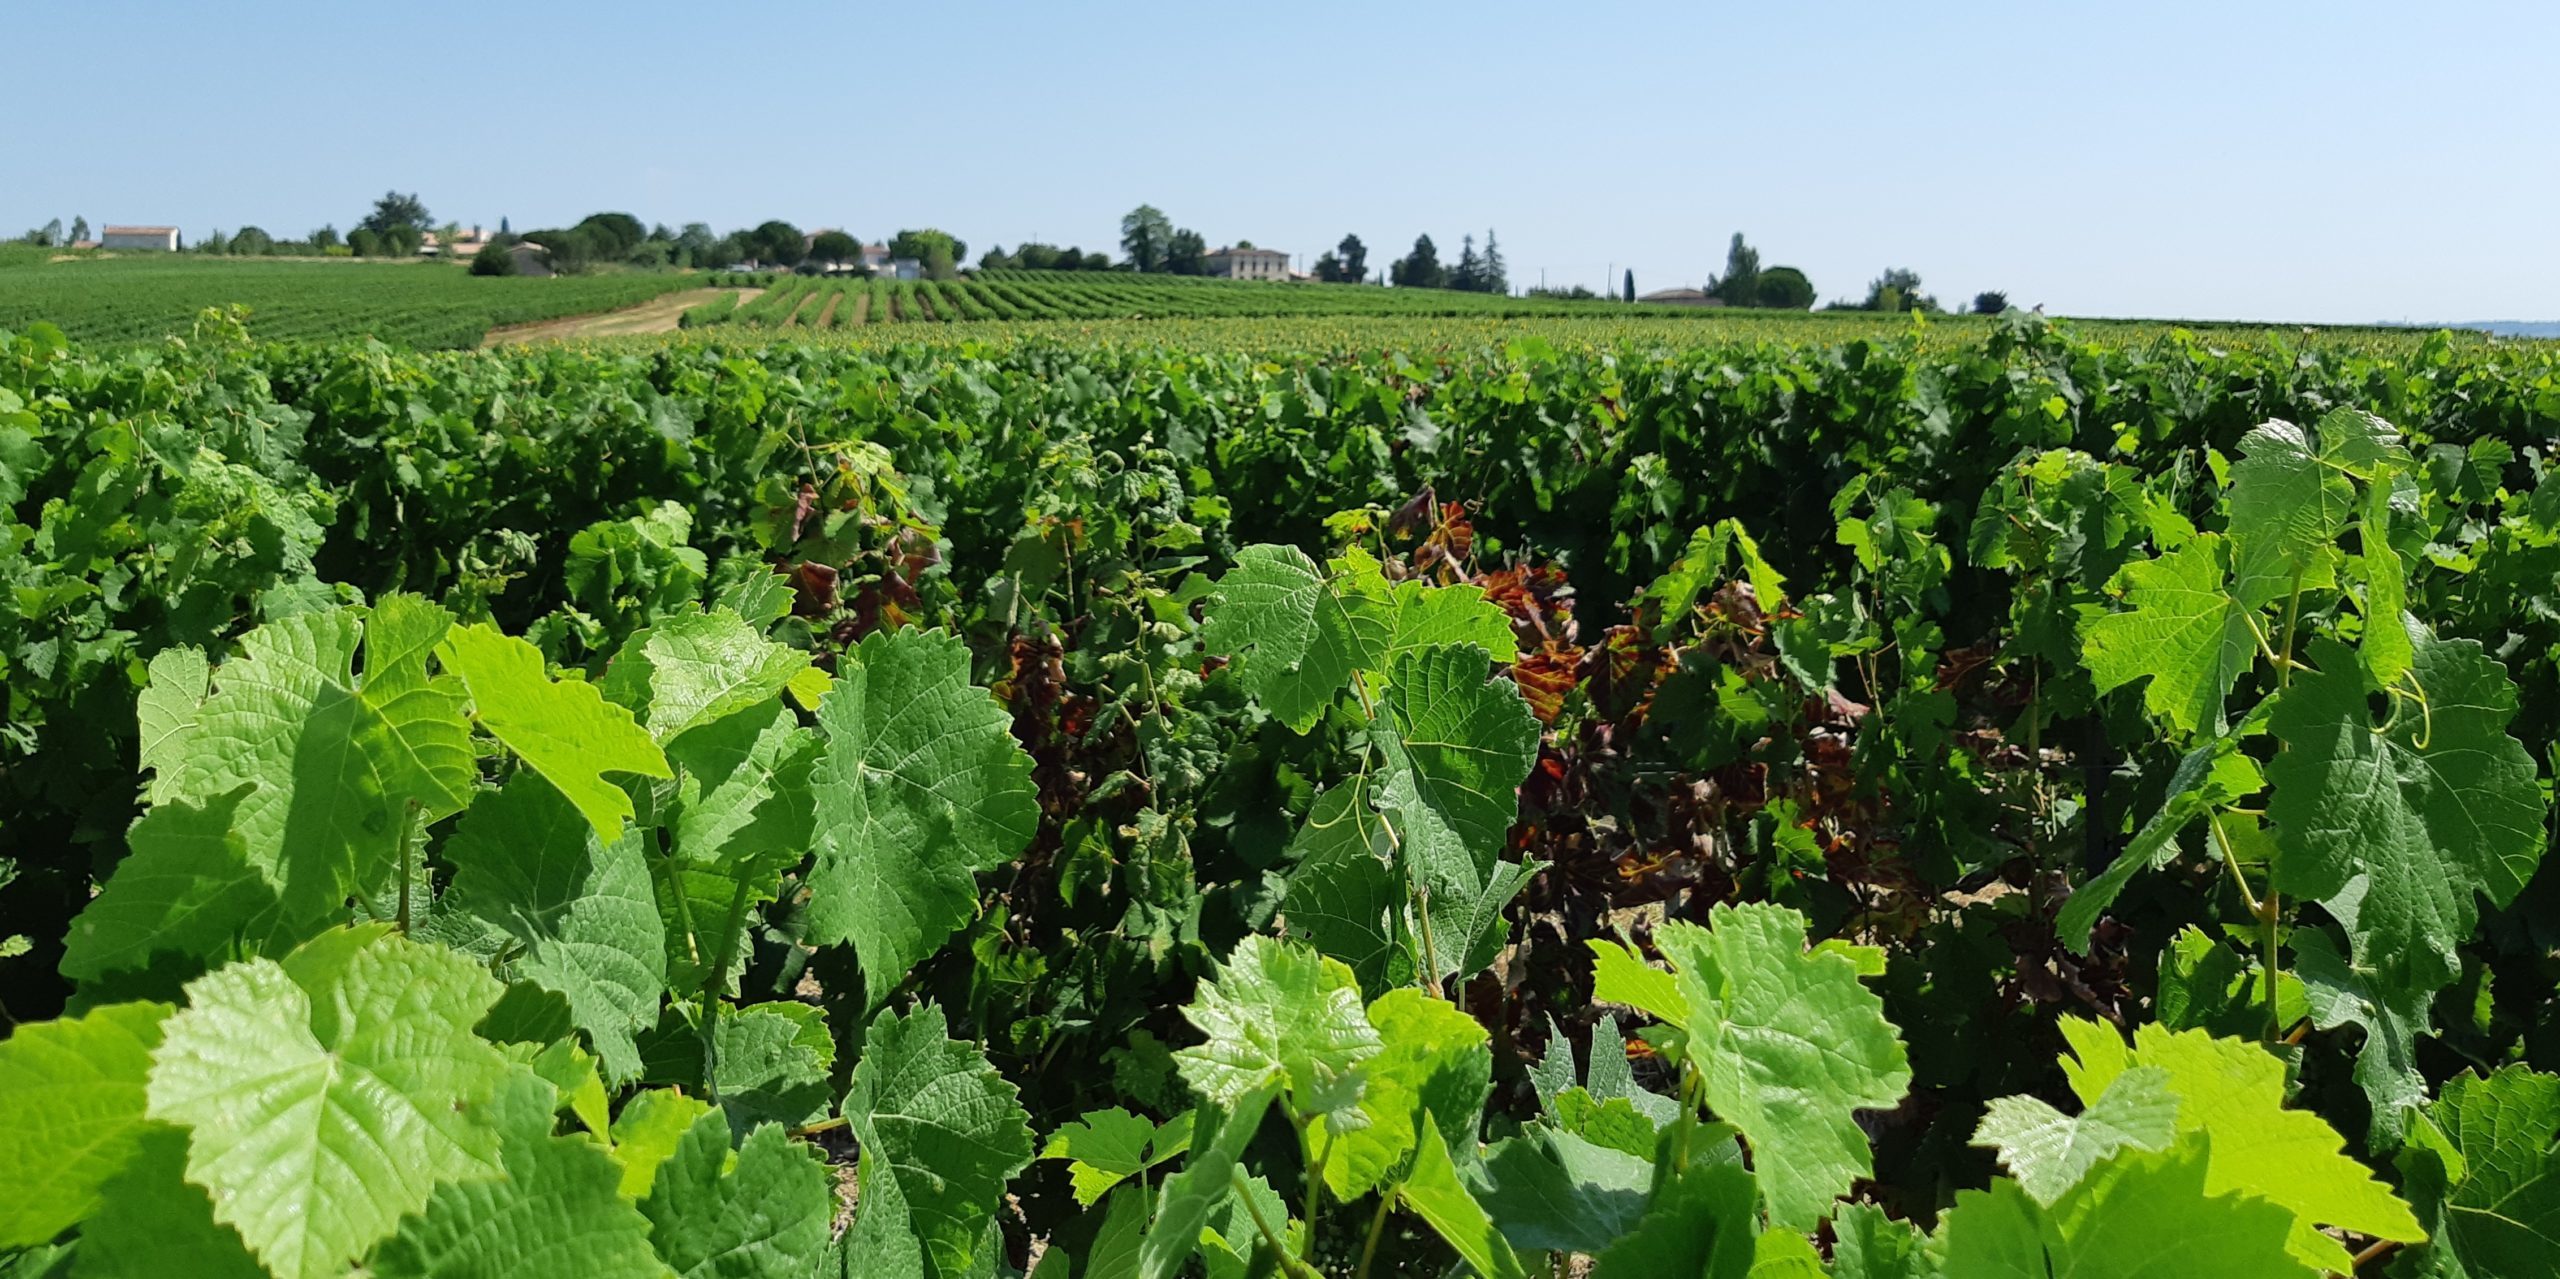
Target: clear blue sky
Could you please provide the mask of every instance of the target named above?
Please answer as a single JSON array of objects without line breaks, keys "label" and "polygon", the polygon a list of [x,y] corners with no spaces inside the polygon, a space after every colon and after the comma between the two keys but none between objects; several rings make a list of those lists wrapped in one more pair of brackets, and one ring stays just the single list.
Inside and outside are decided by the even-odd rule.
[{"label": "clear blue sky", "polygon": [[1426,231],[1454,258],[1461,232],[1498,228],[1514,282],[1611,284],[1630,265],[1641,289],[1702,282],[1739,228],[1775,263],[1801,265],[1825,298],[1858,295],[1882,267],[1909,266],[1949,302],[1990,287],[2059,313],[2320,320],[2553,318],[2560,300],[2560,4],[2520,3],[1696,3],[929,4],[576,2],[430,6],[110,1],[16,6],[8,17],[11,123],[0,131],[0,234],[63,217],[298,234],[327,221],[345,229],[384,188],[418,191],[437,218],[536,227],[606,208],[726,229],[773,217],[881,238],[903,226],[940,225],[979,249],[1032,237],[1116,250],[1118,215],[1145,200],[1217,243],[1244,237],[1309,258],[1353,230],[1381,264]]}]

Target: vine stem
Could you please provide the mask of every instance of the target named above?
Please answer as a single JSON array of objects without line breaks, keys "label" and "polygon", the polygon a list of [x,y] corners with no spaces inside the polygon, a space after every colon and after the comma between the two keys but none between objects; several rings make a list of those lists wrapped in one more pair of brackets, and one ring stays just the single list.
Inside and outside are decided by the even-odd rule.
[{"label": "vine stem", "polygon": [[1375,1254],[1394,1203],[1394,1196],[1382,1194],[1366,1235],[1354,1279],[1368,1279],[1371,1272]]},{"label": "vine stem", "polygon": [[2399,1241],[2389,1240],[2376,1240],[2355,1254],[2351,1260],[2351,1269],[2359,1270],[2371,1263],[2389,1256],[2404,1246]]},{"label": "vine stem", "polygon": [[[1245,1206],[1258,1231],[1280,1259],[1283,1266],[1301,1279],[1325,1279],[1310,1264],[1290,1252],[1281,1236],[1274,1231],[1250,1192],[1241,1169],[1231,1169],[1231,1185],[1234,1192]],[[1309,1235],[1311,1242],[1314,1234],[1310,1229]]]},{"label": "vine stem", "polygon": [[422,808],[417,800],[413,799],[408,803],[399,846],[399,889],[397,915],[397,930],[404,935],[410,930],[412,913],[411,897],[412,847],[418,840]]},{"label": "vine stem", "polygon": [[1302,1160],[1307,1170],[1307,1185],[1302,1218],[1306,1224],[1308,1247],[1312,1251],[1315,1235],[1315,1229],[1323,1188],[1323,1174],[1332,1149],[1331,1143],[1327,1143],[1321,1154],[1316,1151],[1315,1131],[1324,1118],[1320,1115],[1310,1117],[1300,1128]]}]

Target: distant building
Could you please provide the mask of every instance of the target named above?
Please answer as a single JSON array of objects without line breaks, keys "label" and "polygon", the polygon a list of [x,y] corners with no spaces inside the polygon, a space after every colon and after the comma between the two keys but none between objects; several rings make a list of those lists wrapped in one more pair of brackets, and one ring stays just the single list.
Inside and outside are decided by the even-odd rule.
[{"label": "distant building", "polygon": [[1290,278],[1289,255],[1282,251],[1249,247],[1245,248],[1222,247],[1204,256],[1205,274],[1212,277],[1235,279],[1284,280]]},{"label": "distant building", "polygon": [[1698,288],[1673,288],[1659,290],[1641,295],[1637,300],[1642,303],[1710,307],[1726,305],[1723,301]]},{"label": "distant building", "polygon": [[99,243],[101,248],[168,251],[174,252],[180,248],[180,233],[176,227],[158,226],[122,226],[110,225],[102,228]]},{"label": "distant building", "polygon": [[924,278],[924,268],[920,259],[910,258],[893,258],[886,261],[884,265],[876,269],[875,274],[887,278],[902,280],[916,280]]},{"label": "distant building", "polygon": [[451,245],[442,244],[438,234],[431,232],[423,233],[418,251],[419,256],[465,259],[473,257],[490,242],[481,229],[474,225],[466,234],[458,236]]},{"label": "distant building", "polygon": [[876,274],[883,272],[891,262],[890,250],[885,244],[873,243],[862,246],[860,259],[862,267]]},{"label": "distant building", "polygon": [[549,262],[547,250],[539,244],[528,241],[519,241],[508,250],[514,264],[514,274],[518,276],[537,277],[549,277],[557,274]]}]

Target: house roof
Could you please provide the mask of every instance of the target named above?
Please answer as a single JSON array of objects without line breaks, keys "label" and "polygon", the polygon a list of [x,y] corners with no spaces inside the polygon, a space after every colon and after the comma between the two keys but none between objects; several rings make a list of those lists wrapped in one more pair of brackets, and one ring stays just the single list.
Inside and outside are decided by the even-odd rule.
[{"label": "house roof", "polygon": [[1697,288],[1671,288],[1658,290],[1640,295],[1637,301],[1658,301],[1703,299],[1709,296],[1705,291]]},{"label": "house roof", "polygon": [[109,225],[101,228],[101,235],[166,235],[176,233],[179,228],[172,226]]},{"label": "house roof", "polygon": [[1204,255],[1210,257],[1249,255],[1262,255],[1284,257],[1289,256],[1283,251],[1258,247],[1244,248],[1222,247]]}]

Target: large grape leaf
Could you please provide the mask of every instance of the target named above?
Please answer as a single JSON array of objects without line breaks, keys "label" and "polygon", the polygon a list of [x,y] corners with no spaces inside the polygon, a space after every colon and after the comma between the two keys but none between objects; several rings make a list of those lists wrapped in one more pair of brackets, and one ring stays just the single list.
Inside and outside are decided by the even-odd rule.
[{"label": "large grape leaf", "polygon": [[2363,1027],[2366,1039],[2357,1051],[2352,1075],[2370,1103],[2369,1144],[2387,1148],[2406,1135],[2410,1116],[2427,1104],[2430,1085],[2418,1062],[2418,1038],[2429,1031],[2429,999],[2382,997],[2384,973],[2356,970],[2325,929],[2299,929],[2294,935],[2294,971],[2304,990],[2305,1008],[2314,1025],[2328,1031],[2352,1024]]},{"label": "large grape leaf", "polygon": [[2231,484],[2225,495],[2228,535],[2235,547],[2240,598],[2256,607],[2290,594],[2297,579],[2306,587],[2326,586],[2335,579],[2336,543],[2354,506],[2355,488],[2345,472],[2319,457],[2302,427],[2272,419],[2247,433],[2240,442],[2241,457],[2231,465]]},{"label": "large grape leaf", "polygon": [[1492,1059],[1484,1027],[1455,1005],[1413,988],[1391,991],[1371,1003],[1366,1017],[1380,1038],[1380,1051],[1366,1061],[1360,1105],[1369,1122],[1345,1133],[1321,1130],[1314,1138],[1327,1186],[1344,1203],[1401,1181],[1415,1158],[1419,1133],[1426,1121],[1458,1141],[1472,1141],[1491,1090]]},{"label": "large grape leaf", "polygon": [[1686,1168],[1655,1194],[1639,1224],[1598,1255],[1590,1279],[1746,1279],[1754,1269],[1758,1224],[1754,1211],[1754,1177],[1735,1164],[1713,1164]]},{"label": "large grape leaf", "polygon": [[777,698],[810,664],[807,654],[769,639],[732,610],[716,608],[707,612],[677,614],[632,637],[617,654],[602,686],[606,695],[639,715],[653,737],[663,745],[694,728]]},{"label": "large grape leaf", "polygon": [[1855,1112],[1898,1105],[1911,1080],[1905,1051],[1877,996],[1862,985],[1859,962],[1835,948],[1806,949],[1806,919],[1783,906],[1716,906],[1707,928],[1675,920],[1656,931],[1656,944],[1674,968],[1670,990],[1618,943],[1590,942],[1604,962],[1595,975],[1595,997],[1636,1006],[1681,1026],[1708,1105],[1749,1140],[1772,1225],[1810,1231],[1855,1181],[1872,1173],[1872,1153]]},{"label": "large grape leaf", "polygon": [[211,1201],[203,1189],[183,1179],[188,1141],[182,1130],[153,1123],[142,1132],[133,1159],[101,1189],[99,1208],[82,1224],[74,1273],[76,1279],[269,1279],[268,1271],[253,1257],[236,1231],[214,1219]]},{"label": "large grape leaf", "polygon": [[650,1194],[658,1168],[673,1155],[699,1120],[713,1112],[713,1107],[673,1089],[648,1089],[632,1097],[611,1120],[609,1137],[614,1156],[623,1169],[621,1191],[627,1198],[644,1199]]},{"label": "large grape leaf", "polygon": [[[2472,641],[2448,641],[2414,630],[2410,677],[2424,693],[2423,705],[2409,698],[2379,732],[2368,709],[2365,673],[2353,651],[2328,640],[2311,646],[2312,669],[2298,673],[2269,720],[2284,748],[2268,768],[2273,790],[2267,810],[2276,832],[2275,886],[2289,894],[2316,900],[2348,931],[2351,958],[2371,997],[2402,1024],[2424,1026],[2429,997],[2460,973],[2456,948],[2473,934],[2481,895],[2502,906],[2514,899],[2538,863],[2544,846],[2545,809],[2532,756],[2505,731],[2517,708],[2517,691],[2501,666]],[[2396,1134],[2403,1116],[2376,1111],[2377,1133]]]},{"label": "large grape leaf", "polygon": [[719,1018],[712,1032],[715,1067],[713,1090],[736,1135],[742,1138],[764,1122],[798,1126],[824,1118],[830,1109],[834,1043],[820,1008],[789,1001],[769,1001],[730,1011]]},{"label": "large grape leaf", "polygon": [[[212,688],[154,788],[162,800],[206,805],[248,783],[255,788],[239,799],[232,819],[250,861],[275,883],[293,914],[317,915],[389,876],[413,819],[431,822],[462,808],[476,776],[459,690],[452,679],[430,677],[419,641],[449,624],[443,612],[410,596],[391,596],[375,609],[368,627],[354,608],[310,613],[275,620],[244,635],[238,655],[215,669]],[[365,656],[364,679],[354,673],[360,642]]]},{"label": "large grape leaf", "polygon": [[847,1244],[849,1256],[871,1267],[920,1256],[926,1279],[956,1279],[982,1272],[992,1219],[1003,1205],[1008,1182],[1032,1160],[1032,1135],[1015,1087],[998,1074],[979,1048],[948,1038],[945,1016],[938,1006],[927,1005],[908,1015],[884,1012],[872,1024],[843,1109],[860,1147],[860,1207]]},{"label": "large grape leaf", "polygon": [[912,630],[873,633],[843,655],[836,682],[817,710],[828,743],[811,780],[816,797],[818,845],[805,915],[811,941],[853,943],[874,1006],[977,911],[976,874],[1002,865],[1028,845],[1039,819],[1029,757],[1011,736],[1007,714],[985,690],[970,683],[968,648],[949,632]]},{"label": "large grape leaf", "polygon": [[1873,1204],[1855,1203],[1842,1206],[1834,1219],[1833,1264],[1829,1279],[1941,1279],[1943,1265],[1934,1242],[1909,1223],[1890,1218]]},{"label": "large grape leaf", "polygon": [[156,956],[176,954],[195,962],[189,977],[228,955],[242,939],[267,939],[280,923],[281,905],[274,885],[252,861],[233,823],[238,807],[256,788],[247,783],[198,805],[175,799],[149,809],[127,833],[128,854],[105,885],[69,926],[60,970],[81,982],[152,967]]},{"label": "large grape leaf", "polygon": [[1255,545],[1238,552],[1235,567],[1219,580],[1199,634],[1208,652],[1231,658],[1236,676],[1264,709],[1296,732],[1305,733],[1365,666],[1373,668],[1389,637],[1391,622],[1370,598],[1356,597],[1302,552],[1289,546]]},{"label": "large grape leaf", "polygon": [[1977,1279],[2311,1279],[2316,1274],[2286,1250],[2293,1219],[2283,1208],[2259,1198],[2207,1191],[2204,1142],[2190,1139],[2163,1153],[2125,1152],[2099,1165],[2051,1209],[2040,1208],[2016,1183],[1995,1179],[1988,1191],[1961,1191],[1941,1223],[1946,1275]]},{"label": "large grape leaf", "polygon": [[497,1174],[496,1132],[477,1114],[509,1069],[504,1057],[471,1030],[498,998],[501,986],[465,956],[365,929],[327,933],[281,961],[256,959],[226,967],[188,984],[188,1007],[167,1020],[148,1084],[149,1114],[189,1129],[188,1180],[211,1192],[216,1218],[234,1228],[279,1279],[339,1274],[408,1214],[423,1207],[437,1183]]},{"label": "large grape leaf", "polygon": [[539,649],[483,623],[453,628],[437,649],[440,660],[467,685],[475,720],[559,790],[605,839],[616,838],[634,811],[630,796],[603,774],[620,773],[664,779],[672,776],[664,754],[627,709],[607,701],[595,686],[580,680],[551,680]]},{"label": "large grape leaf", "polygon": [[2553,1145],[2560,1132],[2560,1078],[2509,1065],[2486,1077],[2468,1071],[2447,1083],[2401,1156],[2402,1167],[2431,1224],[2433,1238],[2394,1273],[2431,1279],[2548,1279],[2560,1275],[2560,1152]]},{"label": "large grape leaf", "polygon": [[1043,1147],[1039,1158],[1068,1160],[1071,1187],[1079,1204],[1088,1207],[1124,1180],[1175,1157],[1189,1148],[1192,1118],[1188,1113],[1161,1124],[1116,1106],[1084,1114],[1079,1120],[1060,1125]]},{"label": "large grape leaf", "polygon": [[2172,1032],[2156,1024],[2141,1025],[2130,1048],[2113,1028],[2071,1017],[2061,1027],[2074,1052],[2061,1063],[2076,1094],[2093,1110],[2123,1077],[2143,1067],[2160,1071],[2177,1104],[2177,1132],[2207,1138],[2204,1189],[2208,1195],[2243,1194],[2269,1201],[2294,1216],[2291,1250],[2306,1265],[2344,1272],[2353,1270],[2344,1248],[2318,1228],[2325,1225],[2404,1242],[2425,1237],[2415,1215],[2362,1164],[2343,1152],[2344,1139],[2315,1113],[2285,1108],[2285,1064],[2254,1044],[2195,1031]]},{"label": "large grape leaf", "polygon": [[442,909],[477,920],[512,939],[516,973],[563,996],[613,1081],[628,1081],[641,1070],[634,1034],[656,1022],[665,981],[666,943],[642,849],[651,832],[633,826],[606,840],[554,787],[530,773],[519,773],[500,789],[484,791],[466,813],[443,851],[455,874]]},{"label": "large grape leaf", "polygon": [[2083,661],[2100,692],[2147,679],[2143,700],[2151,712],[2184,734],[2219,727],[2224,721],[2224,700],[2255,660],[2257,644],[2252,607],[2233,594],[2231,544],[2206,533],[2157,558],[2128,565],[2116,579],[2129,607],[2096,617],[2082,625]]},{"label": "large grape leaf", "polygon": [[1362,1007],[1358,984],[1346,965],[1303,948],[1257,934],[1241,939],[1213,979],[1202,981],[1184,1015],[1208,1040],[1173,1054],[1182,1078],[1199,1096],[1232,1107],[1262,1089],[1278,1087],[1303,1100],[1338,1084],[1380,1051],[1381,1040]]},{"label": "large grape leaf", "polygon": [[203,651],[192,647],[170,648],[154,656],[147,667],[147,682],[137,696],[137,718],[139,733],[138,767],[155,775],[145,790],[145,797],[155,804],[167,801],[173,794],[177,763],[187,755],[199,708],[211,689],[211,668]]},{"label": "large grape leaf", "polygon": [[380,1279],[551,1279],[565,1275],[607,1279],[662,1279],[666,1272],[649,1245],[650,1223],[619,1190],[621,1169],[599,1144],[581,1138],[553,1136],[538,1132],[510,1133],[501,1148],[504,1177],[439,1185],[425,1206],[377,1249],[367,1273]]},{"label": "large grape leaf", "polygon": [[1994,1148],[2021,1188],[2039,1203],[2049,1207],[2099,1163],[2126,1149],[2160,1152],[2168,1147],[2178,1132],[2178,1097],[2170,1091],[2168,1073],[2156,1067],[2133,1067],[2119,1074],[2078,1115],[2067,1116],[2039,1099],[2023,1095],[1998,1098],[1990,1102],[1972,1142]]},{"label": "large grape leaf", "polygon": [[1467,1175],[1478,1199],[1512,1245],[1521,1250],[1597,1253],[1637,1227],[1645,1212],[1654,1172],[1650,1149],[1642,1158],[1542,1124],[1494,1144],[1482,1162]]},{"label": "large grape leaf", "polygon": [[822,743],[778,702],[734,713],[686,732],[666,748],[678,771],[676,789],[668,808],[674,844],[650,865],[668,949],[667,980],[671,988],[693,991],[724,970],[733,993],[753,907],[778,897],[784,873],[803,860],[814,839],[814,802],[809,783]]},{"label": "large grape leaf", "polygon": [[0,1045],[0,1248],[38,1245],[78,1222],[99,1205],[99,1188],[134,1160],[147,1125],[145,1088],[152,1052],[160,1044],[169,1007],[155,1002],[103,1006],[80,1017],[22,1025]]},{"label": "large grape leaf", "polygon": [[651,1243],[660,1258],[682,1279],[803,1279],[813,1273],[828,1244],[835,1203],[826,1164],[813,1148],[791,1139],[779,1125],[761,1125],[731,1156],[730,1127],[716,1116],[704,1115],[687,1131],[671,1156],[657,1170],[653,1189],[640,1207],[652,1226]]}]

